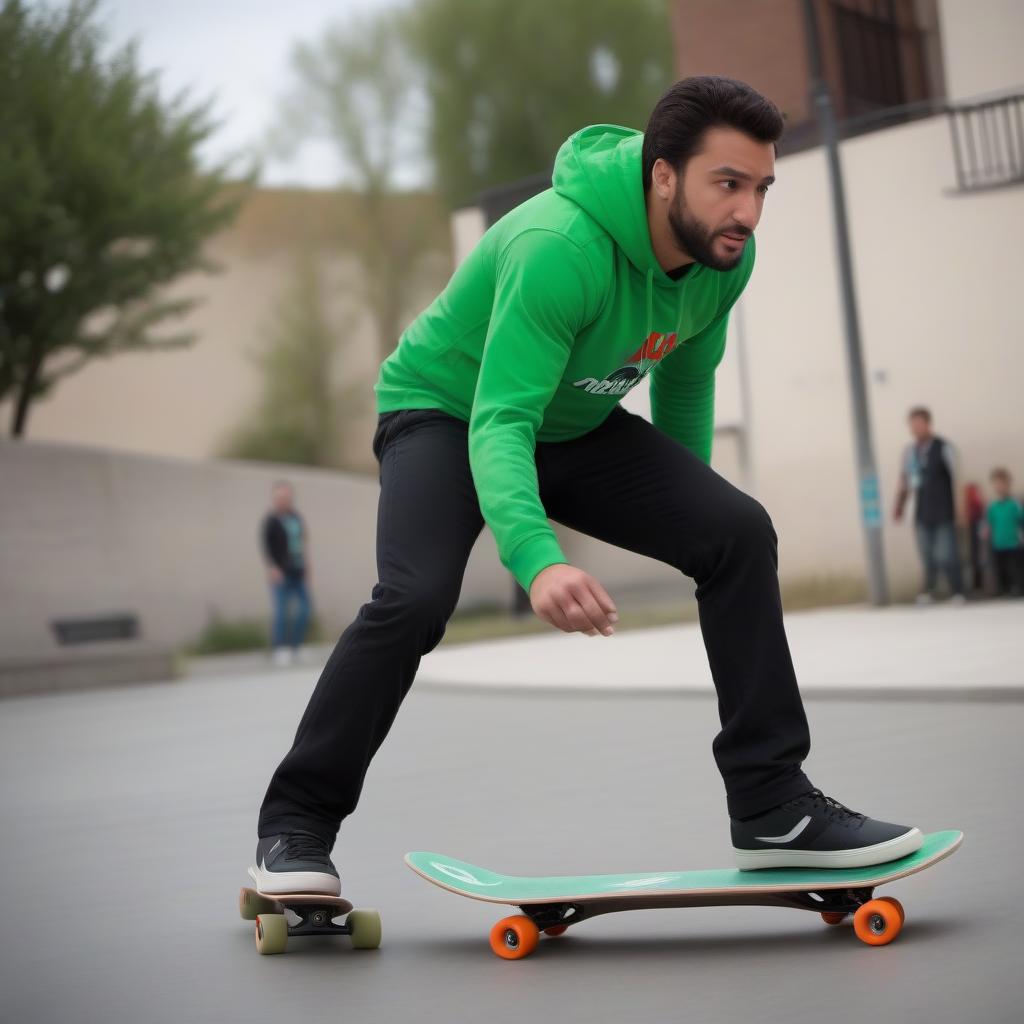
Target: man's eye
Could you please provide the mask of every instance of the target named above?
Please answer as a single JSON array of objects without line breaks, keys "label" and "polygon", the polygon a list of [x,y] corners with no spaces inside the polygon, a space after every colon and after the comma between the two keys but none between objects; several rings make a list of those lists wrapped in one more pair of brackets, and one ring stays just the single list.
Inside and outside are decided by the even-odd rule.
[{"label": "man's eye", "polygon": [[722,183],[726,188],[733,191],[738,184],[735,179],[729,179],[722,182]]},{"label": "man's eye", "polygon": [[759,186],[758,190],[763,196],[768,192],[769,186],[767,185]]}]

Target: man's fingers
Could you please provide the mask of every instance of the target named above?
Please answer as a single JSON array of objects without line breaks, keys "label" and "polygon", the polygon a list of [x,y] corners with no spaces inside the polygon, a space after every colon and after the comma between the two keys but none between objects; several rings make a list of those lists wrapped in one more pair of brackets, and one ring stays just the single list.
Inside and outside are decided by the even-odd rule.
[{"label": "man's fingers", "polygon": [[599,634],[612,636],[618,616],[614,602],[600,583],[583,571],[567,565],[558,564],[541,571],[530,587],[531,602],[537,615],[553,626],[565,632],[581,632],[591,636]]},{"label": "man's fingers", "polygon": [[613,600],[599,581],[591,577],[589,580],[590,588],[602,609],[607,613],[611,622],[616,621],[618,617],[617,613],[617,609]]},{"label": "man's fingers", "polygon": [[544,618],[552,625],[564,632],[573,632],[574,628],[560,607],[553,603],[550,609],[544,611]]},{"label": "man's fingers", "polygon": [[569,595],[564,600],[562,609],[568,620],[572,623],[574,631],[577,631],[592,635],[600,630],[592,621],[581,604]]},{"label": "man's fingers", "polygon": [[606,636],[610,636],[614,632],[612,624],[607,612],[601,607],[595,594],[586,585],[582,584],[573,589],[573,595],[576,599],[577,605],[586,619],[588,627],[595,629]]}]

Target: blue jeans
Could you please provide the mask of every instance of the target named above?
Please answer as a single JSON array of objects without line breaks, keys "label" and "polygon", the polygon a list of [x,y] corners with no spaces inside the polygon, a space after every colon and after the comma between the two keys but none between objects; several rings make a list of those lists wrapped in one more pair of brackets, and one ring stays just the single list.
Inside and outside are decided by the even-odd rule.
[{"label": "blue jeans", "polygon": [[[310,601],[304,577],[290,576],[286,574],[281,582],[271,585],[273,604],[272,635],[272,646],[276,648],[285,646],[298,647],[304,640],[311,612]],[[292,597],[297,601],[297,613],[289,625],[288,608]]]},{"label": "blue jeans", "polygon": [[941,569],[948,580],[952,594],[963,594],[963,586],[955,526],[953,522],[932,525],[916,523],[917,543],[924,571],[924,590],[929,593],[933,592],[936,585],[938,571]]}]

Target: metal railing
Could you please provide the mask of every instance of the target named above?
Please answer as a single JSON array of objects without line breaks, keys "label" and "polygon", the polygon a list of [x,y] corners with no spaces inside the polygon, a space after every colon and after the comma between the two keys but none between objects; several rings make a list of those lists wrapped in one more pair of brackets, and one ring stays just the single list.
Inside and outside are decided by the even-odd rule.
[{"label": "metal railing", "polygon": [[945,113],[949,124],[958,192],[970,192],[1024,183],[1024,94],[1016,93],[953,104],[936,100],[927,100],[871,112],[842,122],[839,129],[845,138]]},{"label": "metal railing", "polygon": [[962,191],[974,191],[1024,182],[1024,95],[1018,94],[984,101],[947,107],[958,187]]}]

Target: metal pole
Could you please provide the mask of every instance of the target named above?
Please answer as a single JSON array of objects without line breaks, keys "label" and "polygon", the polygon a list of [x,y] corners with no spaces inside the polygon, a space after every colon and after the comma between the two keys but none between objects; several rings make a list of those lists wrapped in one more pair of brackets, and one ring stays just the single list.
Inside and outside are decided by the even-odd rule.
[{"label": "metal pole", "polygon": [[841,295],[854,427],[861,518],[866,548],[870,602],[879,607],[889,603],[882,539],[882,518],[878,478],[870,427],[866,387],[852,268],[842,173],[838,148],[838,130],[828,88],[822,73],[819,40],[814,0],[803,0],[812,100],[822,133],[830,177]]}]

